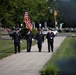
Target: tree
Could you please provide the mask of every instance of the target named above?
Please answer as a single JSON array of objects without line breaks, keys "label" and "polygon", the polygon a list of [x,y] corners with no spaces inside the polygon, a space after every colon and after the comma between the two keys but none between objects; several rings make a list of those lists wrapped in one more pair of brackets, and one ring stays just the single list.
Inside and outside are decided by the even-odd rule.
[{"label": "tree", "polygon": [[23,19],[26,8],[27,6],[29,14],[29,15],[32,21],[33,22],[37,22],[35,21],[40,22],[41,20],[46,21],[48,21],[48,19],[53,19],[52,15],[50,15],[48,7],[49,5],[51,8],[52,4],[52,1],[48,0],[48,2],[45,1],[47,0],[0,0],[0,18],[1,16],[0,21],[1,22],[3,27],[10,27],[10,28],[14,26],[21,25],[19,24],[23,23]]},{"label": "tree", "polygon": [[0,40],[1,38],[1,22],[0,24]]},{"label": "tree", "polygon": [[0,13],[1,11],[0,16],[1,16],[0,21],[2,23],[3,27],[10,27],[15,26],[19,24],[23,21],[23,16],[25,7],[24,2],[26,0],[21,1],[23,0],[0,0],[0,4],[1,2],[0,7]]}]

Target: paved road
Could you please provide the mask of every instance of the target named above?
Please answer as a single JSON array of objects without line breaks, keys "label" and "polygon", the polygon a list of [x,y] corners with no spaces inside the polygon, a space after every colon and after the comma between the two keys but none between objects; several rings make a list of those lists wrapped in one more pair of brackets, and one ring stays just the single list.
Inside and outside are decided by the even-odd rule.
[{"label": "paved road", "polygon": [[76,33],[59,33],[58,36],[64,36],[62,37],[67,36],[65,37],[70,36],[71,36],[75,35],[76,37]]},{"label": "paved road", "polygon": [[42,52],[38,52],[37,45],[33,46],[32,47],[32,51],[29,53],[25,52],[27,51],[25,50],[18,54],[14,54],[1,60],[0,61],[0,75],[40,75],[39,72],[42,68],[45,63],[50,59],[52,55],[57,49],[65,38],[66,37],[55,37],[54,45],[55,47],[54,48],[54,52],[52,53],[53,52],[48,53],[47,46],[47,41],[45,40],[44,44],[43,42],[43,47]]}]

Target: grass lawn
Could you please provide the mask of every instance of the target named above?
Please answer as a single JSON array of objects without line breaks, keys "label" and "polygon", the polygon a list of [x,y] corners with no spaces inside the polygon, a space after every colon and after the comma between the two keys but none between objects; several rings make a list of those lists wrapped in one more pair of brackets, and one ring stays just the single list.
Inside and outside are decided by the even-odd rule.
[{"label": "grass lawn", "polygon": [[[44,71],[50,68],[58,70],[62,73],[65,73],[62,75],[67,75],[65,74],[70,75],[76,75],[76,37],[67,37],[63,42],[57,51],[54,53],[53,54],[52,58],[45,64],[41,71]],[[55,75],[57,74],[53,74],[51,75]],[[46,73],[45,75],[47,75]],[[50,75],[49,73],[48,75]]]},{"label": "grass lawn", "polygon": [[[1,59],[8,56],[12,54],[14,54],[14,43],[13,45],[12,40],[0,40],[0,59]],[[27,49],[26,48],[26,40],[22,40],[21,46],[21,50]],[[33,46],[35,43],[35,41],[33,41]]]}]

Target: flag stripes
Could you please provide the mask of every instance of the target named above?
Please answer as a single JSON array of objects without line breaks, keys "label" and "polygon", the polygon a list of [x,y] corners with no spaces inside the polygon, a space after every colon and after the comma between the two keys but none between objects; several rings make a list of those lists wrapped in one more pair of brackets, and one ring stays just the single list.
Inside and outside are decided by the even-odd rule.
[{"label": "flag stripes", "polygon": [[28,12],[25,12],[24,17],[24,21],[26,25],[26,29],[27,27],[31,32],[32,30],[32,24],[30,20],[30,17],[28,16]]}]

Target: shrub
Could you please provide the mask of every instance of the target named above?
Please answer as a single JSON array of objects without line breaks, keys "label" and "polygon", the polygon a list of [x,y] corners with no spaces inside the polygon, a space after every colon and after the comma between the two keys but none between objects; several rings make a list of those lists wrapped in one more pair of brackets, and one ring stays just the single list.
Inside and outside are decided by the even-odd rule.
[{"label": "shrub", "polygon": [[29,29],[24,28],[21,30],[22,38],[25,39],[26,39],[27,30]]},{"label": "shrub", "polygon": [[[27,38],[27,34],[28,30],[27,28],[24,28],[21,30],[22,38],[25,39]],[[38,30],[34,29],[32,31],[34,35],[34,39],[36,37],[37,31]]]},{"label": "shrub", "polygon": [[34,35],[34,40],[36,38],[36,34],[39,32],[35,29],[32,30],[32,31]]},{"label": "shrub", "polygon": [[55,68],[53,67],[49,67],[47,68],[43,71],[39,72],[42,74],[40,75],[56,75],[57,72]]}]

